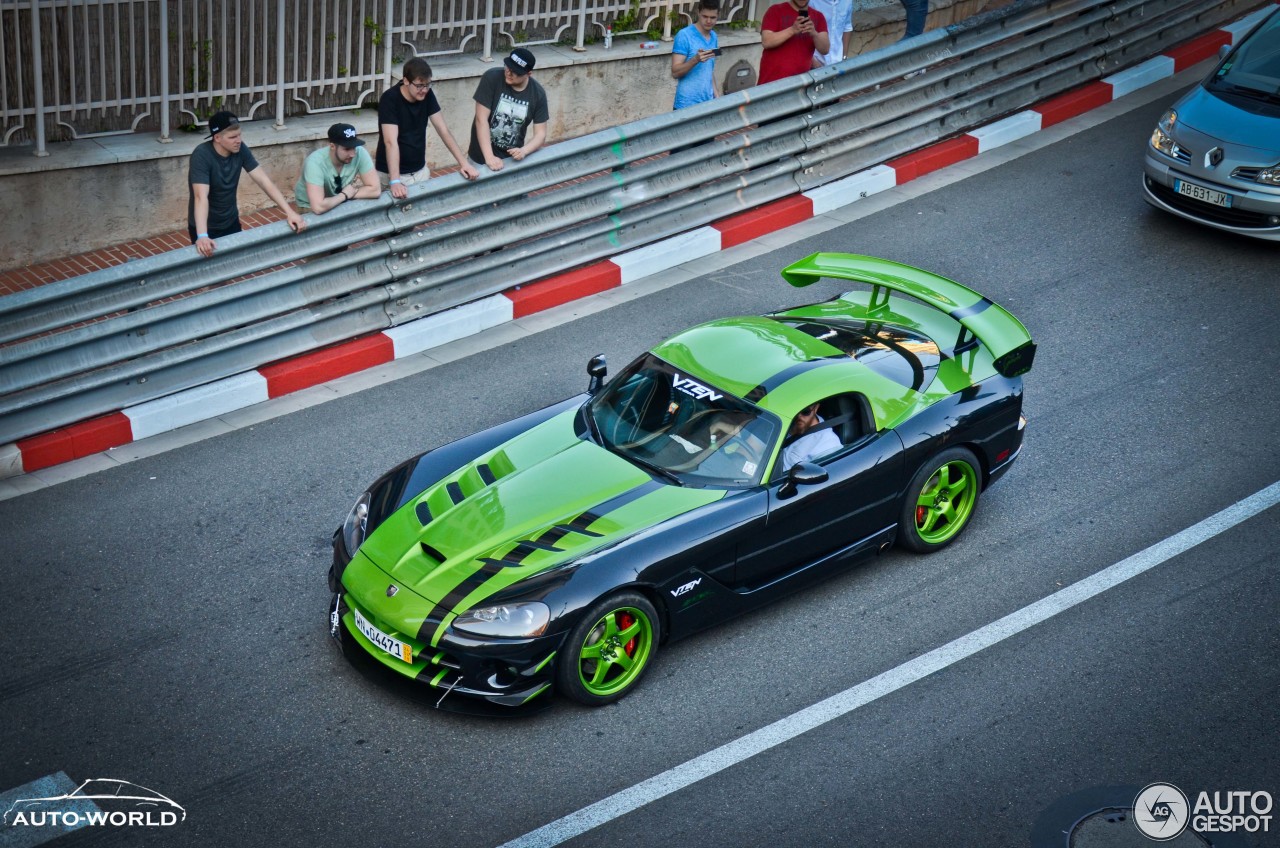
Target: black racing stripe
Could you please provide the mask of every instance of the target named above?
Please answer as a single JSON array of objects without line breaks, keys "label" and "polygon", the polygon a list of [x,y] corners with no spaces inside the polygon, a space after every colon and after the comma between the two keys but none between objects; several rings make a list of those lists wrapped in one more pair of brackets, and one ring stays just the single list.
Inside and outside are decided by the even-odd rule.
[{"label": "black racing stripe", "polygon": [[553,527],[537,538],[536,543],[550,546],[553,545],[566,535],[573,531],[569,526],[561,524]]},{"label": "black racing stripe", "polygon": [[454,504],[459,504],[466,498],[457,482],[451,482],[446,485],[447,493]]},{"label": "black racing stripe", "polygon": [[601,516],[589,511],[581,514],[572,522],[566,526],[573,531],[581,534],[593,537],[600,537],[603,535],[586,529]]},{"label": "black racing stripe", "polygon": [[505,565],[519,565],[530,555],[538,549],[521,540],[510,552],[509,552],[498,561]]},{"label": "black racing stripe", "polygon": [[430,644],[431,638],[444,620],[461,600],[502,570],[503,566],[500,562],[485,560],[481,568],[463,580],[437,603],[426,617],[417,634],[417,638],[425,643]]},{"label": "black racing stripe", "polygon": [[992,301],[983,296],[980,301],[968,307],[962,309],[958,309],[949,313],[950,317],[958,321],[971,316],[981,313],[993,305]]},{"label": "black racing stripe", "polygon": [[[418,632],[418,638],[428,644],[436,631],[457,604],[472,591],[502,569],[520,564],[524,559],[537,550],[546,548],[522,541],[510,552],[498,560],[484,559],[482,568],[463,581],[434,607],[425,619]],[[598,505],[575,520],[574,524],[590,515],[592,521],[662,488],[664,484],[652,479]]]},{"label": "black racing stripe", "polygon": [[809,360],[795,364],[779,372],[750,391],[745,397],[748,402],[757,403],[770,392],[778,388],[794,377],[813,369],[848,360],[845,355],[841,354],[837,356]]},{"label": "black racing stripe", "polygon": [[604,516],[660,489],[664,488],[665,484],[655,479],[651,479],[642,484],[593,507],[589,512],[597,518]]},{"label": "black racing stripe", "polygon": [[571,533],[575,533],[589,537],[598,538],[604,535],[585,529],[600,517],[591,513],[584,513],[576,518],[573,523],[556,525],[537,538],[536,543],[547,545],[553,545],[561,540],[565,536]]},{"label": "black racing stripe", "polygon": [[415,512],[419,521],[424,526],[428,525],[433,519],[429,506],[424,499],[416,505]]},{"label": "black racing stripe", "polygon": [[564,551],[547,542],[540,540],[526,540],[521,542],[522,545],[528,545],[538,550],[556,553]]},{"label": "black racing stripe", "polygon": [[487,485],[492,485],[497,480],[491,469],[487,464],[481,464],[477,466],[477,471],[483,482]]}]

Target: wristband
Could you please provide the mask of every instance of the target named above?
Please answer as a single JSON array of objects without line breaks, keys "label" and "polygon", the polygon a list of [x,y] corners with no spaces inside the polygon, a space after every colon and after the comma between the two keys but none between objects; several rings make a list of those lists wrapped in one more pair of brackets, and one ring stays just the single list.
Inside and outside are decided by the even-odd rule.
[{"label": "wristband", "polygon": [[400,179],[393,179],[389,181],[389,185],[402,184],[402,180]]},{"label": "wristband", "polygon": [[197,240],[207,238],[209,238],[209,234],[207,232],[205,233],[201,233],[197,234]]}]

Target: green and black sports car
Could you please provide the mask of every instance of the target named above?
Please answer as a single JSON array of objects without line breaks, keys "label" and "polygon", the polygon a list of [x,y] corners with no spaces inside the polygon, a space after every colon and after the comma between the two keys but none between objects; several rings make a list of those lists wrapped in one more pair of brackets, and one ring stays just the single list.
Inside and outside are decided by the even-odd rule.
[{"label": "green and black sports car", "polygon": [[607,384],[603,358],[591,359],[587,393],[422,454],[394,468],[362,494],[334,538],[330,626],[348,657],[436,687],[439,707],[485,712],[541,708],[555,690],[585,705],[607,705],[635,687],[663,644],[718,623],[886,550],[895,541],[914,551],[931,552],[952,543],[971,521],[981,492],[1009,469],[1023,444],[1022,375],[1030,370],[1035,348],[1025,327],[1004,308],[958,283],[893,261],[821,252],[784,268],[781,276],[795,287],[832,277],[870,286],[822,303],[768,315],[720,319],[683,331],[630,364]]}]

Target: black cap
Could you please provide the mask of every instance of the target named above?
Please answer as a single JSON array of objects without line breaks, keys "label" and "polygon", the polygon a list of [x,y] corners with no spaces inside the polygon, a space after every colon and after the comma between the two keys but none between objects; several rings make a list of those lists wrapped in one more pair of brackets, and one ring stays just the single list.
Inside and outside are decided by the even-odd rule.
[{"label": "black cap", "polygon": [[504,63],[511,72],[517,75],[526,75],[533,71],[536,63],[536,60],[532,52],[525,48],[520,47],[513,50],[508,57],[504,58]]},{"label": "black cap", "polygon": [[217,134],[227,129],[240,125],[237,117],[234,113],[227,111],[220,111],[211,118],[208,123],[209,134],[206,138],[212,138]]},{"label": "black cap", "polygon": [[331,125],[328,131],[328,140],[333,143],[345,148],[352,149],[362,146],[366,143],[358,137],[355,129],[352,125],[341,123]]}]

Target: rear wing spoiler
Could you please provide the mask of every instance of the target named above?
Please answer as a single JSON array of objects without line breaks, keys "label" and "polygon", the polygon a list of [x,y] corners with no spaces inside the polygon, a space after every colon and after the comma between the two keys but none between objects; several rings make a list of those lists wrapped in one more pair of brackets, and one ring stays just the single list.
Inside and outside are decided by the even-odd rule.
[{"label": "rear wing spoiler", "polygon": [[980,342],[992,353],[996,370],[1005,377],[1016,377],[1031,370],[1036,347],[1023,324],[1007,310],[980,294],[954,281],[914,267],[875,257],[840,253],[816,253],[784,268],[780,273],[791,286],[804,287],[822,278],[837,278],[868,284],[872,289],[868,310],[868,317],[888,310],[890,294],[894,292],[910,296],[948,315],[962,326],[953,351],[958,354],[974,348]]}]

